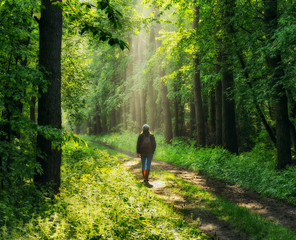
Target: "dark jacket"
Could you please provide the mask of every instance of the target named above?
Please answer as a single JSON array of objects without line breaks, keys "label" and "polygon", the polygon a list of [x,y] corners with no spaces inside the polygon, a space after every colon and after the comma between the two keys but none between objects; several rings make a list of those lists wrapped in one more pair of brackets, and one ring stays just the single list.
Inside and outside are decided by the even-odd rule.
[{"label": "dark jacket", "polygon": [[147,134],[150,135],[150,140],[152,147],[152,152],[150,153],[154,153],[156,148],[156,143],[154,135],[153,135],[148,132],[143,132],[145,133],[141,133],[138,137],[137,146],[137,151],[138,155],[140,153],[141,155],[141,146],[144,138],[144,134],[147,135]]}]

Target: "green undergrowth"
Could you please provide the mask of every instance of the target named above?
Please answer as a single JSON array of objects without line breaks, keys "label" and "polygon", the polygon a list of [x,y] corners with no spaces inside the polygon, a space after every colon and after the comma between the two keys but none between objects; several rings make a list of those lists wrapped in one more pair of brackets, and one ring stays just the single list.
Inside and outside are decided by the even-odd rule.
[{"label": "green undergrowth", "polygon": [[49,202],[43,210],[36,211],[30,215],[30,219],[25,221],[21,218],[15,219],[11,224],[8,219],[5,225],[1,227],[0,239],[88,239],[92,240],[99,239],[208,239],[205,235],[201,234],[196,225],[186,223],[181,216],[174,212],[172,207],[161,202],[146,188],[133,177],[120,162],[117,157],[111,156],[105,151],[91,147],[83,146],[72,143],[66,145],[63,150],[62,179],[61,193],[52,200],[48,200]]},{"label": "green undergrowth", "polygon": [[[165,144],[162,136],[156,136],[157,146],[154,158],[160,160],[167,161],[192,170],[198,170],[212,177],[224,180],[231,183],[236,184],[249,189],[252,189],[263,195],[286,200],[296,206],[296,167],[291,167],[283,171],[279,171],[275,170],[275,151],[269,149],[263,144],[257,144],[251,152],[243,153],[238,156],[233,154],[222,148],[196,148],[192,142],[178,139],[173,140],[171,145]],[[135,152],[137,138],[137,134],[126,132],[121,133],[117,133],[101,136],[89,137],[93,140],[103,141],[111,145],[128,151]]]},{"label": "green undergrowth", "polygon": [[188,210],[184,209],[179,211],[184,212],[189,215],[196,211],[198,214],[197,218],[202,214],[205,218],[210,214],[215,215],[221,222],[225,222],[230,225],[248,239],[261,240],[278,240],[282,239],[284,240],[289,239],[291,240],[296,239],[295,233],[288,229],[280,225],[270,222],[257,214],[252,213],[246,208],[237,206],[236,204],[228,202],[222,198],[210,193],[196,185],[177,177],[172,174],[158,173],[157,176],[161,178],[157,180],[169,183],[165,191],[170,191],[172,195],[176,194],[186,199],[190,206]]}]

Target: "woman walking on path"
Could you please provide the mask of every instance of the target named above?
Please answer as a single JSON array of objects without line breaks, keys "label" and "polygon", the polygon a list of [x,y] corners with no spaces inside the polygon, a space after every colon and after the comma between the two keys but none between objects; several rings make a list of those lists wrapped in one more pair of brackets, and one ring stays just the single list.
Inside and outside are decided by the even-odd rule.
[{"label": "woman walking on path", "polygon": [[141,133],[138,138],[137,145],[137,152],[139,157],[141,157],[142,167],[142,171],[144,182],[144,184],[148,187],[153,187],[153,185],[149,184],[148,180],[150,171],[152,158],[156,148],[156,143],[154,135],[151,134],[149,130],[150,127],[146,124],[144,124],[142,130],[143,130]]}]

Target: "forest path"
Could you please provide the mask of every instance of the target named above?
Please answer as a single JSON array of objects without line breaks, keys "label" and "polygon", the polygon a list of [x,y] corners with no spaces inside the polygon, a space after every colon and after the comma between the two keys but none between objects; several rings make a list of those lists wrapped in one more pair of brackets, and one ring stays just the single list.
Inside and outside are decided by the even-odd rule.
[{"label": "forest path", "polygon": [[[152,160],[150,183],[154,186],[150,189],[166,202],[171,204],[177,209],[183,213],[188,220],[200,218],[200,229],[214,239],[230,240],[249,239],[247,235],[244,231],[239,231],[225,220],[219,218],[203,206],[203,199],[185,196],[181,194],[181,189],[179,189],[175,182],[169,179],[162,178],[161,174],[169,173],[210,193],[236,205],[247,209],[254,213],[263,217],[269,221],[287,227],[296,233],[296,207],[285,202],[285,201],[269,198],[263,198],[257,193],[253,191],[240,188],[240,187],[206,176],[200,172],[188,170],[164,161]],[[142,180],[140,158],[136,158],[136,154],[125,151],[111,146],[104,143],[98,143],[129,156],[131,159],[123,159],[123,164],[138,178]]]}]

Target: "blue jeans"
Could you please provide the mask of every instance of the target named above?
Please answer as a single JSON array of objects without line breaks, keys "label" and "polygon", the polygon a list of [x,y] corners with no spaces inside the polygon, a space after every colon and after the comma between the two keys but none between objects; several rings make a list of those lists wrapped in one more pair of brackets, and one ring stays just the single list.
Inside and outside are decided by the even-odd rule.
[{"label": "blue jeans", "polygon": [[142,170],[150,170],[151,166],[151,162],[153,157],[153,153],[143,153],[141,154]]}]

